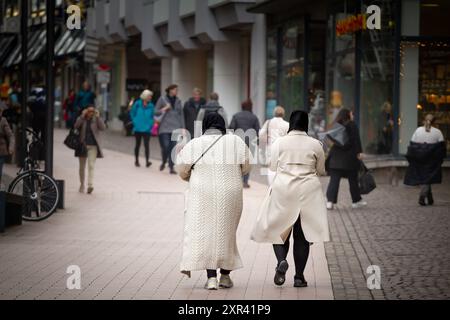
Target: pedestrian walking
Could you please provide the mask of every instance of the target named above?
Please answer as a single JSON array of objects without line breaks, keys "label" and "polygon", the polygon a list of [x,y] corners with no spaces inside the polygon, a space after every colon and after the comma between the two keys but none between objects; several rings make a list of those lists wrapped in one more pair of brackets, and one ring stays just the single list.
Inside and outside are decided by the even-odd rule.
[{"label": "pedestrian walking", "polygon": [[6,105],[1,105],[0,108],[0,184],[1,184],[3,168],[6,158],[14,153],[15,145],[14,135],[8,122],[5,117],[2,116],[3,112],[6,108]]},{"label": "pedestrian walking", "polygon": [[178,93],[178,86],[174,84],[165,89],[166,94],[160,97],[156,105],[155,113],[158,118],[159,126],[159,139],[162,155],[162,163],[160,167],[160,171],[164,170],[167,163],[169,164],[170,174],[176,174],[172,152],[176,145],[182,131],[185,127],[183,108],[181,100],[177,97]]},{"label": "pedestrian walking", "polygon": [[289,266],[286,259],[289,251],[291,234],[293,234],[293,252],[295,267],[294,287],[307,287],[307,282],[304,276],[304,270],[308,259],[311,243],[330,241],[326,207],[319,176],[325,174],[325,157],[322,144],[307,134],[309,118],[308,113],[301,111],[294,111],[290,118],[289,132],[286,136],[278,138],[274,143],[271,149],[270,170],[275,171],[276,176],[262,204],[251,236],[254,241],[262,243],[272,243],[277,261],[274,280],[275,284],[280,286],[284,284],[287,270]]},{"label": "pedestrian walking", "polygon": [[358,173],[361,165],[362,151],[361,141],[359,131],[354,121],[353,113],[349,110],[344,108],[338,114],[336,118],[336,123],[344,126],[347,137],[346,144],[334,143],[330,150],[327,161],[327,169],[330,175],[330,180],[327,191],[327,209],[332,210],[337,203],[340,181],[343,177],[348,178],[350,188],[350,192],[352,200],[352,207],[355,209],[367,206],[367,202],[362,200],[358,179]]},{"label": "pedestrian walking", "polygon": [[[226,127],[223,117],[216,113],[211,113],[205,116],[203,123],[204,136],[191,140],[179,153],[177,159],[177,168],[182,179],[190,182],[186,202],[183,254],[180,268],[182,272],[190,277],[192,271],[207,270],[207,281],[205,288],[209,290],[215,290],[219,288],[231,288],[233,283],[230,277],[230,272],[242,267],[242,263],[236,241],[236,234],[243,207],[243,192],[241,179],[250,169],[250,153],[243,141],[235,135],[226,135]],[[220,283],[217,279],[217,269],[221,271]]]},{"label": "pedestrian walking", "polygon": [[[239,135],[243,135],[245,138],[245,142],[250,149],[253,154],[256,152],[258,134],[260,130],[260,126],[259,119],[254,115],[252,111],[253,105],[251,100],[246,100],[241,104],[242,111],[234,115],[231,121],[229,128]],[[244,188],[250,188],[249,182],[250,174],[249,173],[243,177]],[[243,130],[240,132],[235,132],[238,130]]]},{"label": "pedestrian walking", "polygon": [[65,99],[63,104],[64,118],[66,124],[66,128],[68,129],[72,128],[77,116],[75,112],[75,106],[76,94],[74,89],[70,89],[67,98]]},{"label": "pedestrian walking", "polygon": [[406,156],[409,163],[404,180],[405,185],[416,186],[420,185],[421,189],[419,197],[419,203],[421,206],[432,205],[434,204],[431,184],[442,184],[442,171],[441,167],[446,154],[446,147],[444,138],[442,132],[433,126],[435,119],[433,115],[429,114],[425,116],[424,125],[418,128],[413,135]]},{"label": "pedestrian walking", "polygon": [[86,163],[88,167],[88,187],[87,191],[90,195],[94,190],[94,185],[93,185],[95,165],[97,158],[103,158],[103,155],[101,147],[100,132],[105,130],[106,128],[105,124],[101,118],[99,113],[94,106],[89,106],[84,109],[82,113],[75,122],[74,128],[80,130],[80,147],[75,152],[75,156],[79,158],[80,193],[84,193],[85,189],[85,181]]},{"label": "pedestrian walking", "polygon": [[194,88],[193,92],[193,96],[185,103],[183,111],[184,111],[185,124],[186,128],[190,135],[190,137],[192,140],[195,136],[195,122],[197,119],[200,109],[206,105],[206,100],[202,96],[202,91],[198,88]]},{"label": "pedestrian walking", "polygon": [[[277,106],[273,112],[273,118],[266,121],[262,127],[259,132],[259,145],[261,150],[265,150],[263,159],[266,164],[270,159],[270,151],[271,147],[276,140],[281,137],[287,135],[289,128],[289,122],[284,120],[285,113],[285,109],[281,106]],[[275,172],[268,170],[267,175],[269,185],[272,183],[275,176]]]},{"label": "pedestrian walking", "polygon": [[135,101],[131,110],[130,113],[133,125],[133,129],[136,141],[135,148],[135,166],[140,167],[139,157],[140,153],[140,147],[143,140],[145,150],[146,166],[148,169],[151,165],[150,158],[150,145],[151,131],[154,124],[154,110],[155,108],[152,102],[153,92],[149,90],[144,90],[141,95],[140,98]]},{"label": "pedestrian walking", "polygon": [[76,97],[74,105],[75,105],[75,111],[77,115],[81,114],[81,112],[89,106],[95,105],[96,96],[94,92],[92,91],[91,86],[89,82],[85,81],[82,86],[81,90],[78,93]]},{"label": "pedestrian walking", "polygon": [[203,122],[203,121],[207,114],[212,113],[218,113],[224,119],[226,127],[228,127],[228,120],[227,115],[224,108],[221,105],[219,101],[219,94],[215,92],[210,93],[210,98],[208,102],[202,107],[200,109],[197,117],[197,121]]}]

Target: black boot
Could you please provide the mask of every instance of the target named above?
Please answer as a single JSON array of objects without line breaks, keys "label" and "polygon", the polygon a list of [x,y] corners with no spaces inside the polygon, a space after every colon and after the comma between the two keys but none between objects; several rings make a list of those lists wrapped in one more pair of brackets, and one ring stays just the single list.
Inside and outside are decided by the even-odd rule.
[{"label": "black boot", "polygon": [[432,193],[431,192],[427,195],[428,205],[433,205],[434,203],[434,201]]},{"label": "black boot", "polygon": [[280,262],[276,268],[276,271],[274,279],[274,283],[278,286],[282,286],[285,282],[285,276],[287,271],[289,267],[288,262],[285,260],[284,260]]},{"label": "black boot", "polygon": [[308,284],[303,275],[298,277],[297,276],[295,277],[294,282],[294,287],[299,288],[307,287],[308,285]]},{"label": "black boot", "polygon": [[426,206],[425,199],[425,197],[424,196],[420,196],[419,199],[419,204],[422,206]]}]

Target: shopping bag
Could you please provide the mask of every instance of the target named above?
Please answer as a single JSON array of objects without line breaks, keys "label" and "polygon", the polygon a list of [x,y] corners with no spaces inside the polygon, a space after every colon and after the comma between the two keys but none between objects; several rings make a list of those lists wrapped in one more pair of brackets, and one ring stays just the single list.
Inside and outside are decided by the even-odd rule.
[{"label": "shopping bag", "polygon": [[359,173],[359,181],[360,193],[363,195],[369,194],[371,192],[376,188],[376,183],[374,178],[370,171],[361,160],[361,163]]}]

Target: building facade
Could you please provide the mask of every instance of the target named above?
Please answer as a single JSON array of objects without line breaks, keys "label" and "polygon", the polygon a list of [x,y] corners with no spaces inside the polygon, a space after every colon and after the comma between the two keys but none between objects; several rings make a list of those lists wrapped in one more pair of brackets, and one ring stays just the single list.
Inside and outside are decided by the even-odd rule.
[{"label": "building facade", "polygon": [[158,95],[170,84],[175,83],[179,85],[181,100],[186,101],[191,95],[193,88],[201,88],[206,96],[214,90],[220,95],[220,102],[230,117],[239,110],[243,100],[250,98],[254,101],[255,111],[262,120],[264,119],[265,93],[265,15],[249,13],[247,9],[257,1],[246,0],[234,1],[212,0],[96,0],[93,8],[88,10],[88,36],[100,40],[100,49],[96,63],[111,66],[111,81],[110,85],[112,116],[117,115],[120,106],[126,104],[128,100],[138,95],[146,86]]},{"label": "building facade", "polygon": [[[80,87],[90,69],[89,65],[85,63],[85,57],[86,39],[84,29],[86,19],[82,19],[83,23],[81,30],[70,30],[66,29],[67,6],[71,4],[77,4],[81,10],[82,17],[86,16],[90,1],[86,0],[69,1],[61,0],[56,0],[55,22],[56,20],[55,37],[55,112],[56,120],[62,124],[62,104],[70,89],[76,89]],[[21,0],[0,0],[1,21],[0,28],[0,83],[4,87],[10,87],[15,83],[20,83],[21,67],[22,58],[21,53],[21,41],[20,22]],[[47,40],[46,33],[46,0],[29,0],[28,6],[29,10],[28,35],[28,47],[27,68],[29,81],[28,86],[28,93],[32,89],[38,87],[46,88],[46,57],[45,53]]]},{"label": "building facade", "polygon": [[[438,0],[363,0],[311,1],[267,0],[250,7],[250,12],[267,14],[267,114],[277,104],[285,105],[290,110],[301,108],[311,112],[311,122],[310,135],[322,131],[332,124],[337,112],[343,107],[352,109],[360,129],[364,151],[367,155],[374,155],[376,159],[394,159],[406,153],[411,136],[426,114],[431,113],[436,117],[436,126],[443,132],[450,152],[450,20],[446,18],[450,12],[450,2]],[[370,17],[376,17],[373,5],[380,9],[376,28],[372,29]]]}]

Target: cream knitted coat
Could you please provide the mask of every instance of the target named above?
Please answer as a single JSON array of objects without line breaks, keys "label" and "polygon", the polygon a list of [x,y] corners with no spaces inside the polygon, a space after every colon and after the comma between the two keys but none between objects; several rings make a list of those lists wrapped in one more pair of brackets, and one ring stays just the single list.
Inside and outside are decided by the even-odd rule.
[{"label": "cream knitted coat", "polygon": [[225,135],[217,142],[191,170],[191,166],[214,141],[219,138],[219,135],[204,135],[189,142],[180,152],[177,158],[177,169],[181,177],[185,180],[189,180],[189,187],[186,198],[184,237],[183,252],[180,268],[182,272],[190,277],[191,271],[223,268],[230,271],[243,267],[236,242],[236,233],[241,216],[243,203],[242,176],[250,172],[250,155],[247,147],[242,139],[233,135]]}]

